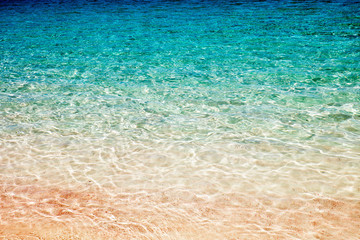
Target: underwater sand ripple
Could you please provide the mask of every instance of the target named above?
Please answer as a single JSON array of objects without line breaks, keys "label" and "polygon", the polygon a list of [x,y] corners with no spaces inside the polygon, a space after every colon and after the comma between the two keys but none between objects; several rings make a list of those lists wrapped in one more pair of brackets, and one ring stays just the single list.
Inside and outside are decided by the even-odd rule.
[{"label": "underwater sand ripple", "polygon": [[200,193],[195,194],[185,190],[174,189],[162,190],[112,190],[105,193],[102,189],[84,189],[80,190],[68,189],[52,186],[46,187],[31,183],[14,184],[5,182],[1,185],[0,234],[1,239],[357,239],[360,233],[360,201],[319,196],[315,198],[273,197],[234,193],[219,194],[215,197],[208,198]]}]

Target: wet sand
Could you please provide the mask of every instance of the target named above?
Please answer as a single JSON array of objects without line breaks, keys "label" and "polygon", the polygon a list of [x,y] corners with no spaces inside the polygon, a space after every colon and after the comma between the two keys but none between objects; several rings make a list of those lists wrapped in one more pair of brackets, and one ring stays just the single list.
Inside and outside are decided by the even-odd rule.
[{"label": "wet sand", "polygon": [[17,182],[4,180],[1,186],[0,194],[1,198],[0,206],[0,239],[7,239],[359,239],[360,233],[360,201],[356,200],[328,198],[321,196],[313,198],[299,198],[288,196],[259,196],[255,194],[227,193],[217,194],[210,198],[202,193],[194,193],[187,190],[171,189],[164,191],[154,189],[150,190],[144,189],[133,190],[129,189],[68,189],[52,186],[43,186],[39,184],[22,181]]}]

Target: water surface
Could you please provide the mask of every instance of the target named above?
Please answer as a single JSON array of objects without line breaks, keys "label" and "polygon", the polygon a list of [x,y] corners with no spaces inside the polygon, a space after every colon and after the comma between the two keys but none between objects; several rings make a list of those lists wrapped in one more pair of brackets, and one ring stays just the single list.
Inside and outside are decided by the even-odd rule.
[{"label": "water surface", "polygon": [[360,230],[360,65],[360,3],[353,1],[164,1],[7,1],[0,3],[0,167],[2,206],[0,217],[0,232],[4,238],[17,237],[57,239],[61,236],[84,239],[150,239],[355,239]]}]

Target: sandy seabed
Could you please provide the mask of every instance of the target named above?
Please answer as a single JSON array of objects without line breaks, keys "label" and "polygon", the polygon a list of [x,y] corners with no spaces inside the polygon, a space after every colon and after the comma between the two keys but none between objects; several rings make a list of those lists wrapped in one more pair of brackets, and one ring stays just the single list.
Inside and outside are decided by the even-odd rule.
[{"label": "sandy seabed", "polygon": [[51,186],[42,186],[36,183],[14,182],[2,181],[0,193],[1,198],[0,207],[0,239],[360,239],[360,201],[355,200],[318,197],[306,198],[258,196],[253,194],[226,193],[209,195],[178,189],[156,190],[143,190],[90,189],[67,189]]}]

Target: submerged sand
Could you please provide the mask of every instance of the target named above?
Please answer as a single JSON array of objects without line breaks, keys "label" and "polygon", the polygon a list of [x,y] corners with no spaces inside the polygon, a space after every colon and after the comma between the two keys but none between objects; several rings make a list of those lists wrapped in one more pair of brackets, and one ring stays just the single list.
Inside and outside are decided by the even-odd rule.
[{"label": "submerged sand", "polygon": [[324,197],[300,198],[288,196],[260,196],[255,193],[222,193],[210,198],[200,192],[196,193],[187,190],[175,189],[160,190],[152,189],[98,189],[94,188],[80,189],[68,189],[52,186],[44,186],[34,183],[8,181],[4,180],[0,189],[0,239],[7,239],[359,239],[360,233],[360,201],[356,200]]}]

